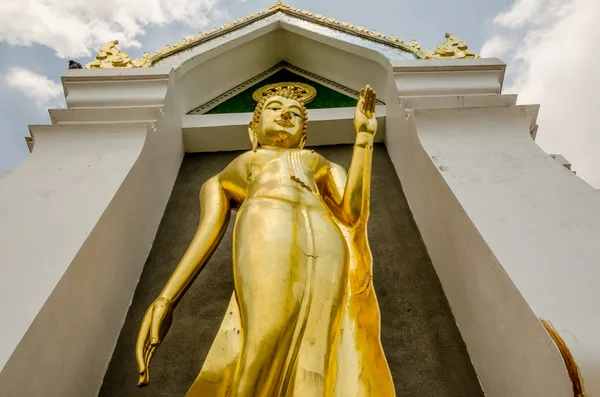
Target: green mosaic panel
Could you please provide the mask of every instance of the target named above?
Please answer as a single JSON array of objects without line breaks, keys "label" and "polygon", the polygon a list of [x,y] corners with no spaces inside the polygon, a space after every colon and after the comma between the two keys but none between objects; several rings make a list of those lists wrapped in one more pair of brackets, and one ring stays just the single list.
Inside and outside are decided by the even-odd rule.
[{"label": "green mosaic panel", "polygon": [[269,84],[283,82],[297,82],[309,84],[317,90],[317,95],[315,100],[306,105],[307,109],[316,109],[346,107],[355,107],[357,103],[357,99],[335,91],[325,86],[296,74],[286,69],[282,69],[264,80],[248,88],[244,91],[218,105],[214,108],[205,113],[208,114],[215,114],[236,113],[253,112],[257,103],[252,98],[252,93],[259,88]]}]

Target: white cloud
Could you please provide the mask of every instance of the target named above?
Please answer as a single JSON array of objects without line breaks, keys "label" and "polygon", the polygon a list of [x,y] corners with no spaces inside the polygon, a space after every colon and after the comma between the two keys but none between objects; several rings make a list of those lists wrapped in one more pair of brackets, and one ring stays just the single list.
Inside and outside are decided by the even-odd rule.
[{"label": "white cloud", "polygon": [[61,85],[42,75],[37,74],[27,69],[21,68],[10,68],[4,79],[7,85],[20,91],[29,98],[33,99],[39,109],[46,109],[51,106],[59,106],[63,91]]},{"label": "white cloud", "polygon": [[521,26],[528,21],[537,13],[547,0],[517,0],[510,9],[505,12],[498,14],[494,19],[494,23],[504,26],[514,28]]},{"label": "white cloud", "polygon": [[[483,47],[486,56],[499,56],[504,50],[510,84],[504,91],[519,94],[519,103],[541,103],[538,122],[540,126],[536,141],[546,152],[563,154],[582,178],[595,187],[600,188],[600,128],[597,121],[600,99],[597,94],[600,89],[600,75],[597,64],[600,51],[600,29],[597,25],[600,18],[600,0],[517,0],[510,10],[497,16],[495,20],[498,29]],[[515,43],[508,51],[497,44],[499,39]]]},{"label": "white cloud", "polygon": [[57,57],[79,57],[93,55],[100,45],[115,39],[119,40],[122,47],[139,46],[136,38],[143,34],[147,25],[161,25],[173,22],[180,22],[196,28],[201,28],[207,25],[210,17],[220,14],[214,5],[220,0],[93,0],[81,1],[59,0],[1,0],[0,5],[0,41],[5,41],[12,45],[30,45],[35,43],[47,46],[55,50]]},{"label": "white cloud", "polygon": [[502,57],[513,45],[510,40],[509,40],[503,36],[498,35],[493,37],[485,42],[481,49],[480,53],[481,57],[487,58],[488,57]]}]

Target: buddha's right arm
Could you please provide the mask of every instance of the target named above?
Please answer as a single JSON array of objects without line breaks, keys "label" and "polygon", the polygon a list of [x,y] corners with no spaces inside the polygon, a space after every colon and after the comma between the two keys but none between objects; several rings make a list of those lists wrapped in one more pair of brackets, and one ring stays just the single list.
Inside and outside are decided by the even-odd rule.
[{"label": "buddha's right arm", "polygon": [[231,211],[230,202],[225,190],[219,181],[219,177],[215,176],[204,183],[200,192],[200,207],[201,211],[199,225],[191,242],[171,277],[162,291],[159,297],[166,298],[174,303],[178,302],[215,251],[227,228]]}]

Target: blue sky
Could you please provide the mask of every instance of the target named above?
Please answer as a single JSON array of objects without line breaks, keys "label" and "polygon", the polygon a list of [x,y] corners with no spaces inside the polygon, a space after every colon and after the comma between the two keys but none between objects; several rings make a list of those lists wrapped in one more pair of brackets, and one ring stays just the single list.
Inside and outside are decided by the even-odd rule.
[{"label": "blue sky", "polygon": [[[537,143],[547,152],[563,154],[582,178],[600,189],[600,155],[600,131],[595,122],[596,109],[600,103],[595,93],[600,90],[600,76],[594,66],[596,54],[600,53],[600,30],[595,27],[600,15],[600,2],[596,0],[488,0],[422,1],[372,0],[368,2],[351,0],[289,0],[290,5],[410,40],[415,39],[425,47],[433,47],[443,40],[446,32],[458,35],[474,50],[481,51],[483,56],[498,57],[508,64],[504,93],[519,93],[519,103],[541,103]],[[28,154],[24,139],[29,124],[49,124],[47,108],[64,106],[60,77],[67,69],[67,60],[73,58],[84,64],[90,61],[100,45],[115,38],[120,40],[119,48],[128,52],[135,59],[145,51],[153,52],[165,45],[267,7],[275,1],[269,0],[128,0],[89,0],[85,2],[71,2],[67,0],[2,0],[0,7],[0,174],[22,162]]]}]

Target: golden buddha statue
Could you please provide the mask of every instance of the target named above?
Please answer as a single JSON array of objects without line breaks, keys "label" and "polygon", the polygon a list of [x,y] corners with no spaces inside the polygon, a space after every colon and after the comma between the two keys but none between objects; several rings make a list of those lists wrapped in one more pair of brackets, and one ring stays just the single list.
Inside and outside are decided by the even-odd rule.
[{"label": "golden buddha statue", "polygon": [[149,382],[149,365],[155,351],[164,338],[172,321],[173,310],[215,250],[226,230],[232,208],[238,208],[233,235],[233,263],[235,290],[224,320],[198,377],[188,392],[186,397],[270,397],[275,396],[318,397],[365,396],[386,397],[395,395],[393,383],[380,341],[380,317],[372,282],[372,258],[367,239],[366,225],[369,213],[371,170],[373,142],[377,127],[375,115],[376,94],[368,85],[361,91],[354,118],[356,139],[348,172],[311,150],[302,149],[306,141],[307,110],[294,89],[274,89],[260,99],[248,129],[254,149],[241,155],[203,185],[200,192],[201,215],[197,231],[181,261],[159,296],[147,310],[138,335],[136,353],[140,376],[138,385],[143,386]]}]

